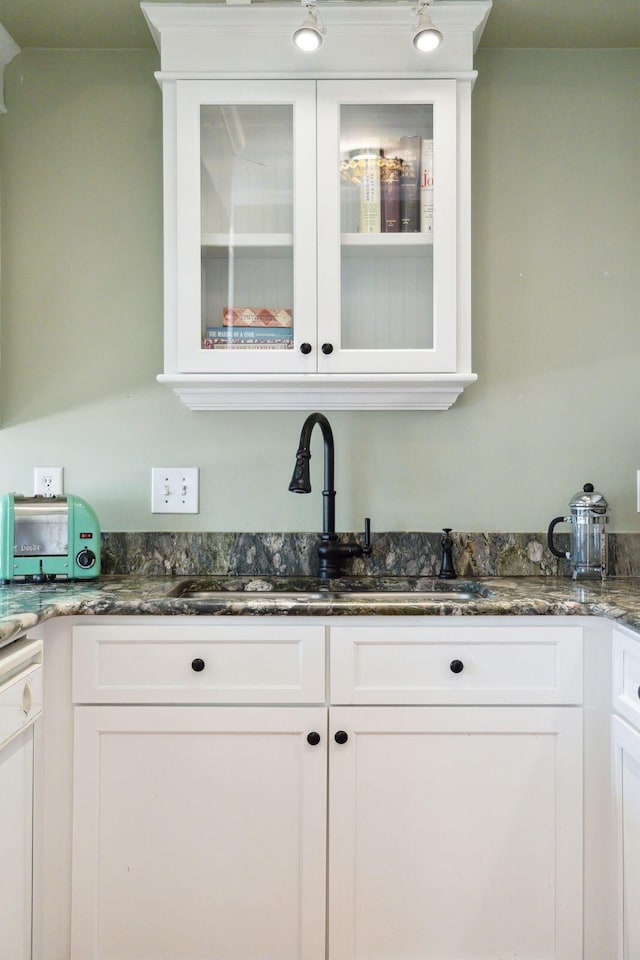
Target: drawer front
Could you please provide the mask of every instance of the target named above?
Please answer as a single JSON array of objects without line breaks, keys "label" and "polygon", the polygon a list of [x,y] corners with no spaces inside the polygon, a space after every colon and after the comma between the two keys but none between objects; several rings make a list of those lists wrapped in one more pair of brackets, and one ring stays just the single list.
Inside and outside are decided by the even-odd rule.
[{"label": "drawer front", "polygon": [[325,628],[320,625],[305,626],[245,625],[108,625],[79,625],[73,628],[73,698],[75,703],[317,703],[325,700]]},{"label": "drawer front", "polygon": [[580,704],[582,700],[582,628],[578,626],[460,626],[378,627],[374,626],[330,628],[331,702],[338,704]]},{"label": "drawer front", "polygon": [[613,685],[612,696],[614,709],[621,714],[630,722],[640,729],[640,637],[635,638],[614,628],[613,633],[612,668],[612,679]]}]

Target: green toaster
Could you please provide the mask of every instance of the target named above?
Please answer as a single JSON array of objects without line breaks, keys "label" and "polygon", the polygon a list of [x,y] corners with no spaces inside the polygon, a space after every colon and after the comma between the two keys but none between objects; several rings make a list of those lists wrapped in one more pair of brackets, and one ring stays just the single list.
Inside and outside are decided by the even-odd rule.
[{"label": "green toaster", "polygon": [[0,579],[6,582],[17,580],[26,581],[40,581],[60,579],[87,579],[97,577],[100,572],[100,526],[95,512],[82,498],[72,495],[46,497],[40,496],[29,497],[10,493],[0,497]]}]

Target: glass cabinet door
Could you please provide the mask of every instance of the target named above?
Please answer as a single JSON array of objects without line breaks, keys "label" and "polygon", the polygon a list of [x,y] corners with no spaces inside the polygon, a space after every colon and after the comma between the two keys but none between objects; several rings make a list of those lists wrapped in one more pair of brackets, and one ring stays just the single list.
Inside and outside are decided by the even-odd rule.
[{"label": "glass cabinet door", "polygon": [[179,369],[184,372],[304,372],[315,368],[315,351],[300,345],[315,343],[316,298],[315,143],[315,84],[311,81],[185,81],[177,83],[177,198],[177,349]]},{"label": "glass cabinet door", "polygon": [[456,81],[319,81],[318,82],[318,293],[319,365],[321,372],[443,372],[456,370]]}]

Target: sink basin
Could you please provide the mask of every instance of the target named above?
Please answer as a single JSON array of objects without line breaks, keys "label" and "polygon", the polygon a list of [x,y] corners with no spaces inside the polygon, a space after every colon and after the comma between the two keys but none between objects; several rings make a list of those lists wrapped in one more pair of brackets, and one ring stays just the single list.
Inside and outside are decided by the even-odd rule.
[{"label": "sink basin", "polygon": [[169,596],[196,601],[225,602],[240,601],[253,604],[299,603],[310,605],[329,605],[398,603],[423,605],[446,602],[468,602],[492,596],[490,591],[482,585],[468,581],[457,584],[424,578],[358,578],[352,582],[345,579],[324,584],[313,578],[264,577],[260,578],[195,578],[179,584],[171,590]]},{"label": "sink basin", "polygon": [[332,603],[337,602],[362,602],[372,601],[395,602],[430,603],[441,601],[466,601],[477,599],[481,595],[460,591],[418,592],[414,591],[370,591],[336,592],[275,591],[270,592],[198,590],[190,591],[186,590],[178,595],[194,600],[219,600],[223,601],[240,600],[244,602],[277,602],[283,600],[294,600],[307,603],[312,602]]}]

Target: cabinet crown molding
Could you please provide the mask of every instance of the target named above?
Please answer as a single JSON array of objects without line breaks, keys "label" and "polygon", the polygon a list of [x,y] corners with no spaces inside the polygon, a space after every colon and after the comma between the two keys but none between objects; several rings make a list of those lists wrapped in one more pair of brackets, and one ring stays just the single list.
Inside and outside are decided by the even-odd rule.
[{"label": "cabinet crown molding", "polygon": [[[142,3],[141,8],[160,53],[162,71],[190,74],[196,72],[224,73],[250,69],[254,73],[294,73],[298,76],[311,73],[337,71],[354,74],[369,70],[378,75],[386,71],[423,75],[435,71],[469,70],[492,5],[490,0],[434,3],[429,9],[435,25],[443,32],[445,40],[437,50],[427,55],[417,52],[411,42],[411,29],[414,17],[410,3],[369,3],[355,2],[322,3],[320,14],[327,33],[323,47],[311,56],[298,50],[291,42],[291,34],[300,23],[303,12],[298,4],[237,4]],[[231,40],[243,36],[243,51],[240,60]],[[354,31],[362,40],[354,56]]]}]

